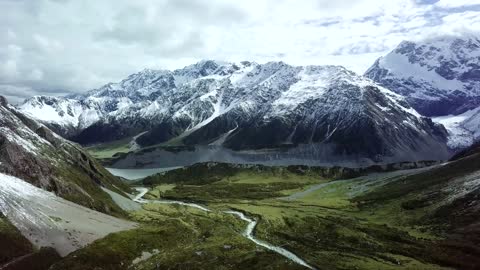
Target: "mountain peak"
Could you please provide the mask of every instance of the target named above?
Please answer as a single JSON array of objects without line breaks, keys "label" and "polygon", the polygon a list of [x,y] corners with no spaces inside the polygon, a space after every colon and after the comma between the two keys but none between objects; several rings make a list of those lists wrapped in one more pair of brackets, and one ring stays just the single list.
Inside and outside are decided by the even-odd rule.
[{"label": "mountain peak", "polygon": [[202,77],[211,75],[215,73],[215,72],[219,67],[232,65],[230,63],[212,60],[202,60],[194,64],[190,65],[189,65],[181,69],[178,69],[173,72],[181,75],[185,75],[194,78]]},{"label": "mountain peak", "polygon": [[378,59],[365,75],[384,86],[406,97],[413,107],[425,116],[438,116],[452,114],[459,114],[474,108],[480,104],[480,40],[477,36],[467,35],[465,36],[439,36],[416,42],[410,41],[405,41],[401,43],[391,52],[385,56]]}]

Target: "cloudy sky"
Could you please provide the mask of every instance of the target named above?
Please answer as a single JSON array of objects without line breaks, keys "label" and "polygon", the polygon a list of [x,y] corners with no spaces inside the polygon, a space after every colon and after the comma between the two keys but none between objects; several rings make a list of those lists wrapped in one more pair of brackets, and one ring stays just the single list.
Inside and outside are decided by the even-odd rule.
[{"label": "cloudy sky", "polygon": [[294,65],[315,64],[334,64],[343,65],[359,73],[363,73],[375,59],[391,50],[402,40],[415,40],[437,34],[454,34],[480,31],[480,0],[241,0],[5,0],[0,0],[0,93],[14,103],[35,94],[60,95],[93,89],[111,81],[118,81],[130,74],[146,68],[165,69],[179,68],[202,59],[210,59],[231,61],[252,60],[260,63],[281,60]]}]

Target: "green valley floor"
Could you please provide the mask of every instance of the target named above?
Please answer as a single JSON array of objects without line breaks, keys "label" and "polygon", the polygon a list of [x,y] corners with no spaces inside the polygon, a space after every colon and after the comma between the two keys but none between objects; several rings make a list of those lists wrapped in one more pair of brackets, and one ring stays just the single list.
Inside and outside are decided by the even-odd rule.
[{"label": "green valley floor", "polygon": [[148,203],[129,213],[130,218],[142,225],[133,230],[112,234],[83,249],[76,251],[52,267],[52,269],[308,269],[281,255],[257,245],[243,236],[247,222],[224,212],[230,210],[238,211],[259,222],[253,231],[256,238],[290,251],[316,269],[477,269],[480,265],[478,213],[477,208],[468,208],[465,203],[477,207],[475,190],[467,187],[475,187],[479,178],[479,157],[475,156],[434,167],[372,174],[344,180],[329,178],[308,167],[290,167],[280,168],[257,166],[238,166],[222,164],[201,164],[148,177],[134,184],[148,187],[149,191],[143,198],[153,200],[174,200],[199,204],[212,210],[208,212],[194,207],[175,204]]}]

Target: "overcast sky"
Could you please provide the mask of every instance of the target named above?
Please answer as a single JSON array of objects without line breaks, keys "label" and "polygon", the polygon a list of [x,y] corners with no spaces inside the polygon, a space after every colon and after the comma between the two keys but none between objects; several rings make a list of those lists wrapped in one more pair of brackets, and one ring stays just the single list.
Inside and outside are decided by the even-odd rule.
[{"label": "overcast sky", "polygon": [[258,0],[47,0],[0,0],[0,93],[15,103],[35,94],[60,95],[93,89],[112,81],[118,81],[130,74],[146,68],[163,69],[179,68],[202,59],[233,61],[249,60],[258,62],[277,61],[281,60],[294,65],[315,64],[332,64],[343,65],[358,73],[363,73],[377,58],[391,50],[402,40],[413,40],[437,34],[453,34],[468,31],[480,32],[480,0]]}]

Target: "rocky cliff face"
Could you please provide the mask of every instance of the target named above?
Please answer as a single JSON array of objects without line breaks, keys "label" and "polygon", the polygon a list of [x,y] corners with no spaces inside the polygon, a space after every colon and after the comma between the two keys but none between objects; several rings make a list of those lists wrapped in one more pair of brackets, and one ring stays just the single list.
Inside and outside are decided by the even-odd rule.
[{"label": "rocky cliff face", "polygon": [[130,190],[127,186],[108,172],[85,152],[81,147],[62,138],[43,125],[25,115],[7,103],[5,99],[1,96],[0,101],[0,172],[23,179],[38,187],[51,191],[60,196],[69,200],[102,212],[118,215],[122,213],[107,194],[102,191],[100,187],[103,186],[121,193]]}]

